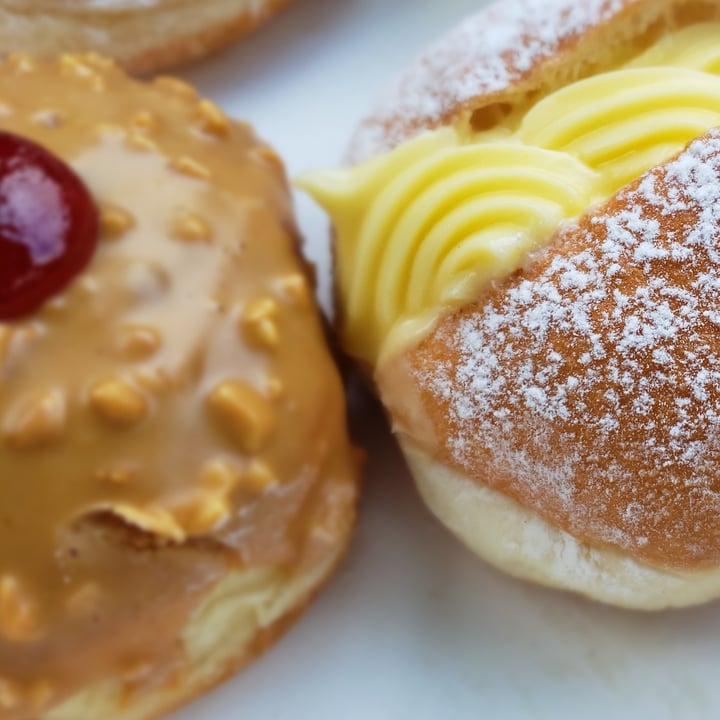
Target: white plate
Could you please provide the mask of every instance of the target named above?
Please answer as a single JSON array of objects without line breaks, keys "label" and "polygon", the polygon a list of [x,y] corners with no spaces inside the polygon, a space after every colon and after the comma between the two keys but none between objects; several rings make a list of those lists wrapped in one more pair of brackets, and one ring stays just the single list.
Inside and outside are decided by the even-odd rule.
[{"label": "white plate", "polygon": [[[612,610],[506,578],[470,555],[429,516],[414,493],[409,476],[376,410],[367,409],[359,416],[360,438],[371,454],[358,534],[346,565],[290,633],[273,649],[236,678],[173,716],[173,720],[510,720],[705,719],[720,716],[720,683],[717,679],[720,608],[717,604],[694,610],[647,615]],[[233,114],[251,120],[285,157],[291,173],[337,163],[353,126],[391,76],[438,33],[485,3],[474,0],[299,0],[291,10],[250,40],[188,71],[184,75]],[[308,251],[327,276],[326,225],[321,213],[304,197],[297,202]]]}]

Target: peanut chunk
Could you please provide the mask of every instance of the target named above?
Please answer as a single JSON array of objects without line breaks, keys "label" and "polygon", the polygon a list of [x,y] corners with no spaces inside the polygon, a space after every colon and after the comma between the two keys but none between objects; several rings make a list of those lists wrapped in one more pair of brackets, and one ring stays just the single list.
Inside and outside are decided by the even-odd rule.
[{"label": "peanut chunk", "polygon": [[209,134],[221,137],[229,135],[230,125],[226,115],[216,104],[207,99],[203,99],[198,104],[197,109],[202,129]]},{"label": "peanut chunk", "polygon": [[213,389],[208,398],[209,408],[216,419],[245,453],[254,453],[263,448],[269,439],[275,425],[275,414],[268,400],[244,381],[229,380],[219,384]]},{"label": "peanut chunk", "polygon": [[132,121],[132,125],[137,128],[146,131],[153,131],[157,126],[157,119],[150,111],[142,110],[136,113]]},{"label": "peanut chunk", "polygon": [[75,77],[87,82],[94,91],[101,92],[105,90],[106,86],[105,79],[91,63],[86,62],[89,58],[79,56],[70,54],[65,54],[61,56],[59,61],[62,75],[69,77]]},{"label": "peanut chunk", "polygon": [[199,480],[200,492],[195,493],[177,506],[173,512],[187,534],[200,535],[214,531],[229,518],[233,507],[230,497],[241,477],[239,471],[231,464],[224,460],[214,460],[205,465],[200,474]]},{"label": "peanut chunk", "polygon": [[311,299],[311,295],[307,280],[302,274],[294,273],[279,279],[277,286],[281,295],[290,303],[298,307],[309,307]]},{"label": "peanut chunk", "polygon": [[269,165],[284,174],[285,170],[284,163],[278,154],[270,146],[262,146],[252,149],[250,155]]},{"label": "peanut chunk", "polygon": [[258,349],[273,350],[279,345],[279,332],[277,327],[276,318],[278,314],[278,304],[273,298],[261,298],[251,302],[244,308],[240,320],[240,330],[245,340],[250,346]]},{"label": "peanut chunk", "polygon": [[155,152],[158,148],[157,143],[146,135],[138,132],[133,132],[126,138],[126,144],[129,148],[144,152]]},{"label": "peanut chunk", "polygon": [[205,498],[195,507],[191,517],[187,520],[186,528],[189,533],[195,535],[205,534],[217,529],[228,519],[231,509],[229,503],[225,498],[213,496]]},{"label": "peanut chunk", "polygon": [[134,227],[135,220],[132,214],[124,208],[113,204],[102,204],[100,212],[100,217],[102,232],[107,238],[116,239],[122,236]]},{"label": "peanut chunk", "polygon": [[206,180],[210,178],[211,176],[210,170],[204,165],[198,161],[188,156],[181,156],[173,161],[171,165],[174,169],[183,174],[190,177]]},{"label": "peanut chunk", "polygon": [[10,411],[6,417],[3,430],[7,443],[12,447],[19,450],[29,450],[48,445],[59,440],[65,431],[67,420],[66,400],[64,392],[58,389],[53,389],[22,402]]},{"label": "peanut chunk", "polygon": [[98,383],[90,391],[90,403],[97,414],[104,420],[116,425],[131,426],[141,422],[147,415],[149,408],[147,398],[134,387],[122,379],[114,379]]},{"label": "peanut chunk", "polygon": [[277,485],[277,480],[274,473],[268,464],[259,460],[253,460],[250,464],[243,477],[243,487],[254,494],[261,494],[267,490]]},{"label": "peanut chunk", "polygon": [[202,487],[217,493],[227,494],[237,485],[240,479],[240,472],[228,462],[221,460],[210,462],[201,473],[200,483]]},{"label": "peanut chunk", "polygon": [[118,352],[127,359],[134,360],[141,360],[151,358],[162,346],[162,337],[160,331],[156,328],[143,325],[128,325],[121,328],[115,340],[115,346]]},{"label": "peanut chunk", "polygon": [[176,239],[185,242],[207,242],[211,240],[212,236],[211,228],[205,220],[195,213],[184,212],[174,217],[171,223],[170,230],[170,234]]}]

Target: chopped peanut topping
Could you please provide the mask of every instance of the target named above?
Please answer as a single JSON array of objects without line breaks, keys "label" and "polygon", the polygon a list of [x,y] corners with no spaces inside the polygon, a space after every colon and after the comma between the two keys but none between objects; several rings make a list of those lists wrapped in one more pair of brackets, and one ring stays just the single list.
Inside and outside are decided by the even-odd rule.
[{"label": "chopped peanut topping", "polygon": [[188,156],[181,156],[172,162],[172,167],[179,172],[190,177],[206,180],[210,178],[211,176],[210,170],[204,165],[198,161]]},{"label": "chopped peanut topping", "polygon": [[123,326],[119,331],[115,343],[117,349],[120,354],[130,360],[138,360],[150,358],[159,350],[162,345],[162,338],[159,330],[153,327],[137,325]]},{"label": "chopped peanut topping", "polygon": [[17,407],[11,410],[5,420],[4,433],[6,440],[10,446],[20,450],[29,450],[53,443],[61,438],[66,426],[66,403],[64,393],[59,390],[51,390],[22,403]]},{"label": "chopped peanut topping", "polygon": [[154,130],[157,126],[157,118],[150,112],[146,110],[138,111],[133,118],[132,123],[136,128],[148,131]]},{"label": "chopped peanut topping", "polygon": [[240,319],[240,328],[246,342],[253,347],[261,349],[271,350],[276,348],[279,342],[279,334],[276,322],[279,308],[277,302],[271,298],[261,298],[250,303],[246,306]]},{"label": "chopped peanut topping", "polygon": [[269,465],[262,461],[256,460],[251,462],[246,472],[243,477],[243,487],[253,493],[260,494],[278,483],[275,476]]},{"label": "chopped peanut topping", "polygon": [[301,307],[308,307],[311,303],[311,294],[308,285],[307,279],[302,275],[298,273],[289,275],[279,280],[278,285],[281,294],[292,304]]},{"label": "chopped peanut topping", "polygon": [[267,442],[274,428],[275,422],[275,414],[269,402],[259,393],[244,381],[229,380],[221,383],[214,388],[208,399],[209,406],[213,414],[221,425],[234,439],[244,452],[252,453],[260,450]]},{"label": "chopped peanut topping", "polygon": [[186,242],[207,242],[211,240],[212,236],[212,232],[210,227],[206,221],[197,214],[187,212],[179,215],[174,218],[171,224],[171,235],[177,239]]},{"label": "chopped peanut topping", "polygon": [[119,206],[110,204],[106,204],[101,207],[100,216],[101,225],[103,233],[106,237],[113,239],[117,239],[134,227],[135,223],[135,219],[129,211]]},{"label": "chopped peanut topping", "polygon": [[144,395],[125,381],[120,378],[99,383],[92,388],[90,395],[90,401],[93,408],[100,417],[113,424],[128,426],[137,424],[145,418],[148,412],[148,402]]},{"label": "chopped peanut topping", "polygon": [[230,126],[226,115],[216,104],[207,99],[203,99],[198,104],[198,113],[203,130],[207,133],[221,137],[225,137],[229,134]]},{"label": "chopped peanut topping", "polygon": [[146,135],[138,132],[134,132],[127,136],[126,142],[127,146],[133,149],[144,152],[156,152],[158,149],[157,143]]},{"label": "chopped peanut topping", "polygon": [[252,151],[253,156],[260,159],[261,161],[270,165],[283,174],[285,171],[284,163],[278,154],[271,148],[267,146],[260,146]]}]

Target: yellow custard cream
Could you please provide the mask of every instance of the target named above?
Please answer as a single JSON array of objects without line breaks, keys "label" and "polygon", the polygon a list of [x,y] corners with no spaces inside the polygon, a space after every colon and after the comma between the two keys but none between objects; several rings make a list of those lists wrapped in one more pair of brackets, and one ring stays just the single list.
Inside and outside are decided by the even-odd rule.
[{"label": "yellow custard cream", "polygon": [[529,253],[549,241],[561,223],[577,218],[586,208],[604,200],[650,168],[671,158],[693,139],[720,123],[720,23],[703,23],[670,34],[622,68],[576,82],[545,97],[521,117],[512,117],[500,126],[464,139],[452,128],[428,132],[360,166],[308,175],[299,182],[330,213],[336,232],[338,290],[342,309],[340,327],[346,349],[358,359],[373,365],[381,355],[394,353],[419,336],[444,312],[473,297],[488,281],[509,275],[523,265]]}]

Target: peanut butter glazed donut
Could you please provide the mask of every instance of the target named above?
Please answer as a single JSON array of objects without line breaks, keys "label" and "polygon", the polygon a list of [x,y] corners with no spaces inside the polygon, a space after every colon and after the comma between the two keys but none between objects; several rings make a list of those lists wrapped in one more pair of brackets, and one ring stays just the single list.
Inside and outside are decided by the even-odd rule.
[{"label": "peanut butter glazed donut", "polygon": [[130,80],[110,62],[95,56],[65,56],[53,62],[12,55],[0,67],[0,717],[4,720],[86,720],[153,718],[218,682],[262,651],[298,614],[341,559],[353,522],[359,468],[346,434],[343,389],[326,344],[307,268],[302,259],[281,159],[245,125],[228,120],[219,108],[179,80],[162,78],[149,85]]},{"label": "peanut butter glazed donut", "polygon": [[149,72],[199,58],[251,32],[287,5],[289,0],[0,0],[0,52],[31,52],[38,56],[52,57],[68,50],[76,52],[97,52],[116,59],[128,69],[139,72]]},{"label": "peanut butter glazed donut", "polygon": [[465,21],[417,60],[356,134],[349,154],[355,166],[309,176],[302,181],[333,217],[336,239],[339,328],[346,350],[372,375],[423,496],[434,513],[478,554],[512,574],[623,606],[647,609],[698,604],[720,594],[720,130],[720,2],[707,0],[509,0]]}]

